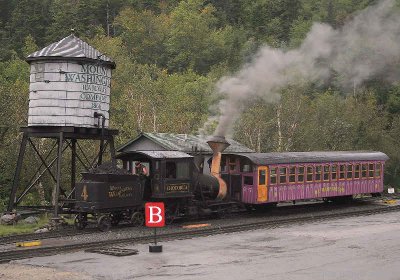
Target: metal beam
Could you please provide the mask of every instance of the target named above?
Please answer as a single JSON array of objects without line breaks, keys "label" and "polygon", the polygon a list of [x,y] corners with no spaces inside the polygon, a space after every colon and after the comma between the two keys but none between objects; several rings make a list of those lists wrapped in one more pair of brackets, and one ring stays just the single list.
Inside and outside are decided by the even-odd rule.
[{"label": "metal beam", "polygon": [[[68,196],[68,198],[75,198],[73,195],[76,183],[76,155],[77,157],[76,148],[77,141],[76,139],[72,139],[71,142],[71,192]],[[73,197],[69,197],[72,195]]]},{"label": "metal beam", "polygon": [[48,167],[45,161],[41,155],[40,154],[38,150],[30,138],[28,138],[28,140],[31,145],[36,153],[39,157],[42,163],[46,168],[46,169],[49,173],[55,182],[56,182],[56,178],[55,177],[51,171],[49,165]]},{"label": "metal beam", "polygon": [[15,205],[16,199],[15,201],[16,196],[17,188],[19,184],[21,171],[24,156],[26,148],[27,140],[28,138],[27,133],[23,133],[23,137],[21,143],[16,170],[14,176],[10,197],[8,206],[7,211],[10,212],[12,211]]},{"label": "metal beam", "polygon": [[114,143],[114,139],[113,137],[109,140],[110,150],[112,165],[115,166],[116,166],[116,159],[115,148]]},{"label": "metal beam", "polygon": [[61,131],[59,135],[58,145],[58,149],[57,168],[57,179],[55,197],[54,206],[54,217],[57,218],[58,218],[59,208],[59,199],[60,187],[61,173],[62,153],[64,140],[63,135],[64,133]]},{"label": "metal beam", "polygon": [[[44,174],[46,171],[46,169],[39,174],[39,175],[29,186],[25,188],[21,195],[16,199],[16,203],[14,204],[18,205],[18,204],[22,199],[31,189],[40,179]],[[49,167],[51,168],[54,164],[58,158],[58,156],[57,156],[50,162]],[[63,152],[68,148],[66,147],[64,147]],[[64,194],[65,196],[65,194],[64,190],[62,190]]]},{"label": "metal beam", "polygon": [[96,160],[98,162],[97,167],[99,164],[100,166],[102,161],[98,160],[99,156],[104,154],[105,149],[107,148],[108,142],[108,141],[104,143],[103,144],[102,151],[99,150],[99,152],[95,158],[93,160],[91,164],[91,167],[94,167],[95,165]]},{"label": "metal beam", "polygon": [[[42,169],[43,164],[43,162],[37,169],[35,173],[31,178],[29,181],[28,185],[30,185],[36,177],[36,176],[40,171],[41,167]],[[50,150],[47,154],[45,158],[46,163],[47,161],[57,144],[57,143],[55,140],[54,144]]]},{"label": "metal beam", "polygon": [[[79,143],[80,142],[77,142],[77,146],[78,148],[81,152],[81,154],[82,154],[89,165],[91,164],[91,163],[88,158],[87,158],[85,153],[81,147]],[[87,168],[86,168],[87,170],[89,169]],[[88,166],[90,167],[92,166]]]},{"label": "metal beam", "polygon": [[[89,169],[85,163],[83,161],[78,154],[79,153],[76,153],[76,157],[83,166],[87,172],[88,168]],[[72,145],[68,142],[66,140],[67,145],[72,149]],[[79,148],[79,144],[77,141],[77,145]],[[82,150],[81,152],[83,153]]]}]

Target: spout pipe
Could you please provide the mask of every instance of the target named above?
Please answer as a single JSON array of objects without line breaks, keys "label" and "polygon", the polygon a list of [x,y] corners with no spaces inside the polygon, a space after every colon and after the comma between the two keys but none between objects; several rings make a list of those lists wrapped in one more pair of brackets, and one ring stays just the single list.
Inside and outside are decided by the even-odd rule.
[{"label": "spout pipe", "polygon": [[221,200],[225,198],[227,194],[227,186],[225,182],[221,177],[220,172],[220,165],[221,161],[222,153],[230,144],[226,141],[224,137],[220,136],[213,136],[208,142],[207,140],[208,145],[209,145],[213,152],[213,155],[211,167],[211,175],[218,179],[219,185],[219,192],[216,198]]},{"label": "spout pipe", "polygon": [[100,116],[102,118],[101,127],[101,137],[99,151],[98,161],[98,165],[100,165],[102,164],[104,144],[104,137],[105,121],[106,119],[104,114],[96,112],[94,112],[94,118],[98,118],[99,120]]}]

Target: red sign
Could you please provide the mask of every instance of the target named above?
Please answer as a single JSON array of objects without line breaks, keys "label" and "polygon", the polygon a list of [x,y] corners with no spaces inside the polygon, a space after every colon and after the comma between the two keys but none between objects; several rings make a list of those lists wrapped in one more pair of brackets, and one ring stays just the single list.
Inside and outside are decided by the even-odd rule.
[{"label": "red sign", "polygon": [[145,210],[146,226],[149,227],[164,227],[165,225],[165,212],[164,203],[160,202],[150,202],[145,204]]}]

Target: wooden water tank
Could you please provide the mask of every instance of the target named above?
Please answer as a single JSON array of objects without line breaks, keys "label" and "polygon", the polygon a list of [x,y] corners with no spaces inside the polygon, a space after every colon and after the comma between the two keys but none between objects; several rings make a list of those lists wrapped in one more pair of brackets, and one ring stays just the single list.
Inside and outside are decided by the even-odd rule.
[{"label": "wooden water tank", "polygon": [[100,119],[94,117],[95,112],[103,114],[106,119],[104,127],[108,127],[109,119],[110,90],[111,82],[111,70],[115,68],[115,63],[110,59],[85,42],[73,35],[71,35],[63,39],[29,55],[27,61],[30,65],[30,85],[28,126],[63,126],[86,127],[96,127]]}]

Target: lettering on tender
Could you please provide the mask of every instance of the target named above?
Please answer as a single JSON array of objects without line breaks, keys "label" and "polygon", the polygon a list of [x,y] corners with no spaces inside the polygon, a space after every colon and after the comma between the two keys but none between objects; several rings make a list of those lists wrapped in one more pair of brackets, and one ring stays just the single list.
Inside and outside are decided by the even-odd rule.
[{"label": "lettering on tender", "polygon": [[124,198],[133,197],[133,186],[109,186],[108,197],[111,198]]}]

